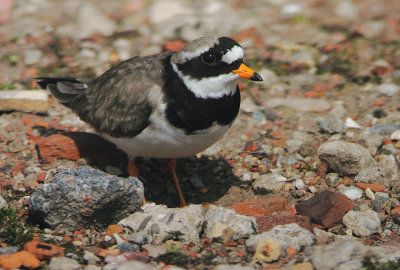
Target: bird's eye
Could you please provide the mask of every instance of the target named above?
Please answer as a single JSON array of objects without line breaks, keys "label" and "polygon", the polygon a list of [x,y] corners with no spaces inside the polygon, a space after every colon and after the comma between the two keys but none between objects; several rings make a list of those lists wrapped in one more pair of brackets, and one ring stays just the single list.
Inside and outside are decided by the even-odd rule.
[{"label": "bird's eye", "polygon": [[206,53],[201,56],[202,63],[203,62],[208,65],[215,65],[216,61],[216,58],[214,54],[210,53]]}]

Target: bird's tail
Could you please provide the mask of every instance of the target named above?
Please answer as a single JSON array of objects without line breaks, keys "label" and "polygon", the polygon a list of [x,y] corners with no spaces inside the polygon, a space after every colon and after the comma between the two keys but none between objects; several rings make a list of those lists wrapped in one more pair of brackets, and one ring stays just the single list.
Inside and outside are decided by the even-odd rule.
[{"label": "bird's tail", "polygon": [[84,93],[84,92],[88,87],[87,83],[91,81],[88,79],[62,78],[49,78],[41,77],[39,78],[35,78],[37,82],[41,88],[49,90],[53,97],[63,104],[68,107],[74,102],[77,97]]}]

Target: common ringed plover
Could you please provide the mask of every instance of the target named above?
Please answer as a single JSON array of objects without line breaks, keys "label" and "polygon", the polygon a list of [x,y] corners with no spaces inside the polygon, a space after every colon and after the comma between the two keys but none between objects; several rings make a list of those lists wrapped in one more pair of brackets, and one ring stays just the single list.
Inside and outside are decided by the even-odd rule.
[{"label": "common ringed plover", "polygon": [[169,52],[143,57],[134,57],[116,65],[93,80],[70,78],[38,78],[38,84],[43,88],[47,88],[58,101],[71,109],[84,121],[88,123],[102,136],[127,153],[130,158],[128,165],[128,173],[132,176],[138,176],[134,158],[138,156],[168,159],[168,163],[178,194],[181,206],[186,205],[175,170],[176,164],[175,158],[188,157],[204,150],[216,142],[229,128],[238,114],[240,103],[240,92],[237,85],[239,77],[262,82],[261,76],[243,64],[244,49],[235,41],[226,37],[203,37],[190,42],[179,52]]}]

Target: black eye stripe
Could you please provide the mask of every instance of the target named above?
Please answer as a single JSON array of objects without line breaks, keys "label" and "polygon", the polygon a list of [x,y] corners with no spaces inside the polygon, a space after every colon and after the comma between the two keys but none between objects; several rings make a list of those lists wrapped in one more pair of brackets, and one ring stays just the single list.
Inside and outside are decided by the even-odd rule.
[{"label": "black eye stripe", "polygon": [[216,56],[212,53],[204,53],[201,57],[202,62],[203,62],[208,65],[215,65],[217,62]]},{"label": "black eye stripe", "polygon": [[[181,73],[194,79],[198,79],[199,80],[203,78],[216,77],[223,74],[228,74],[239,67],[243,60],[239,59],[229,64],[222,61],[222,57],[230,50],[236,46],[241,47],[237,42],[229,38],[223,37],[219,38],[219,42],[205,52],[198,56],[180,63],[176,63],[177,68]],[[211,55],[215,56],[215,64]]]},{"label": "black eye stripe", "polygon": [[224,74],[228,74],[239,67],[243,63],[242,58],[230,64],[221,61],[216,64],[212,66],[206,65],[198,58],[185,63],[177,65],[178,70],[185,75],[192,77],[190,78],[201,80],[199,79],[210,77],[215,77]]}]

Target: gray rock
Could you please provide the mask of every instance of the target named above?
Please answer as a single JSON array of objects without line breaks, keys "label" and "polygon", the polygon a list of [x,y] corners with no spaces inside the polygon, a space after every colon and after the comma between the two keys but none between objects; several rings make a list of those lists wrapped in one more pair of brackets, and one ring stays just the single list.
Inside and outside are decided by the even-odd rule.
[{"label": "gray rock", "polygon": [[392,221],[389,221],[385,223],[384,228],[383,226],[384,231],[388,230],[390,235],[391,232],[396,232],[397,234],[400,230],[400,225],[399,225]]},{"label": "gray rock", "polygon": [[138,245],[143,245],[148,244],[153,242],[153,239],[151,235],[145,231],[138,231],[138,232],[131,234],[125,235],[125,239],[126,238],[131,242],[132,242]]},{"label": "gray rock", "polygon": [[376,233],[380,233],[382,229],[381,228],[381,222],[376,212],[372,210],[368,209],[368,210],[360,212],[361,211],[349,211],[343,218],[343,222],[347,228],[351,229],[354,234],[358,236],[367,236]]},{"label": "gray rock", "polygon": [[220,264],[213,269],[216,270],[252,270],[256,269],[249,265],[247,266],[243,266],[239,264],[233,264],[235,265],[227,264]]},{"label": "gray rock", "polygon": [[266,68],[264,68],[258,72],[263,79],[263,83],[266,87],[270,87],[270,86],[279,82],[279,78],[274,71],[271,70]]},{"label": "gray rock", "polygon": [[314,145],[314,139],[307,133],[297,131],[293,133],[292,138],[294,139],[288,140],[287,141],[285,147],[288,153],[293,153],[298,152],[302,157],[312,156],[316,153],[316,149]]},{"label": "gray rock", "polygon": [[142,246],[143,249],[147,250],[149,256],[153,258],[157,258],[159,256],[164,254],[168,252],[168,248],[163,245],[162,245],[147,244]]},{"label": "gray rock", "polygon": [[84,268],[86,270],[102,270],[102,267],[94,265],[89,265]]},{"label": "gray rock", "polygon": [[378,192],[375,195],[375,199],[371,201],[371,208],[375,211],[385,210],[386,212],[390,212],[393,206],[398,205],[400,204],[398,200],[394,198],[390,198],[388,193]]},{"label": "gray rock", "polygon": [[41,60],[43,54],[41,50],[37,49],[28,49],[23,52],[24,57],[24,63],[27,65],[31,65],[38,64]]},{"label": "gray rock", "polygon": [[390,261],[396,262],[400,257],[400,248],[396,246],[366,246],[357,240],[355,239],[346,239],[342,240],[338,240],[328,245],[317,245],[306,248],[305,252],[306,256],[310,258],[315,270],[334,270],[339,269],[343,270],[352,269],[361,269],[363,264],[364,257],[369,257],[375,260],[379,264],[386,263]]},{"label": "gray rock", "polygon": [[362,169],[372,166],[376,165],[376,161],[372,158],[368,150],[358,144],[341,141],[335,141],[322,144],[318,149],[318,156],[321,161],[328,166],[328,170],[335,172],[342,176],[349,176],[358,174]]},{"label": "gray rock", "polygon": [[378,161],[378,166],[369,167],[362,170],[355,176],[354,181],[355,182],[380,184],[389,187],[393,185],[395,181],[396,182],[400,180],[400,172],[398,164],[396,158],[392,155],[381,155],[378,157],[379,163]]},{"label": "gray rock", "polygon": [[80,270],[81,268],[80,264],[75,260],[67,257],[54,257],[52,258],[51,259],[48,268],[50,270]]},{"label": "gray rock", "polygon": [[[317,82],[317,78],[314,74],[304,73],[300,73],[298,74],[294,74],[288,78],[290,84],[293,88],[294,90],[299,91],[300,91],[307,88],[312,88],[313,85]],[[306,98],[294,98],[299,100],[300,101],[304,101],[308,99]],[[312,99],[315,101],[324,100],[322,99]]]},{"label": "gray rock", "polygon": [[295,188],[297,189],[301,189],[305,188],[305,184],[303,180],[301,179],[296,179],[294,183]]},{"label": "gray rock", "polygon": [[382,124],[379,124],[375,125],[370,128],[370,132],[373,134],[384,135],[390,135],[397,130],[400,130],[400,126],[392,124],[386,123]]},{"label": "gray rock", "polygon": [[276,193],[280,192],[283,188],[287,179],[281,175],[276,173],[268,173],[266,174],[262,174],[260,178],[253,182],[253,188],[255,192],[261,194],[272,193]]},{"label": "gray rock", "polygon": [[137,212],[121,220],[118,224],[129,229],[134,234],[138,232],[145,232],[153,238],[153,244],[160,244],[169,239],[179,240],[187,244],[191,242],[199,245],[199,235],[202,229],[205,210],[201,205],[193,205],[183,208],[168,208],[163,205],[157,205],[153,203],[148,203],[143,206],[143,212]]},{"label": "gray rock", "polygon": [[365,168],[358,173],[354,178],[354,182],[359,183],[371,183],[385,185],[383,186],[389,187],[389,181],[386,176],[385,173],[382,168],[374,166],[374,167]]},{"label": "gray rock", "polygon": [[255,248],[258,242],[262,239],[271,238],[279,242],[281,247],[281,252],[286,252],[286,247],[292,247],[298,251],[306,247],[313,245],[315,241],[315,236],[309,231],[301,227],[295,223],[283,225],[278,225],[269,231],[265,232],[261,234],[255,235],[250,236],[246,242],[246,246],[253,248]]},{"label": "gray rock", "polygon": [[12,254],[18,252],[20,248],[16,246],[8,246],[6,247],[1,247],[0,250],[0,255],[8,254]]},{"label": "gray rock", "polygon": [[121,254],[127,252],[136,252],[140,249],[139,245],[128,242],[127,242],[120,244],[116,246],[116,250],[117,249],[119,250]]},{"label": "gray rock", "polygon": [[340,179],[338,173],[330,173],[326,174],[326,182],[328,186],[334,186],[334,185],[339,183],[340,181]]},{"label": "gray rock", "polygon": [[55,176],[52,183],[42,185],[35,190],[30,197],[30,213],[35,220],[40,223],[44,223],[54,229],[77,230],[83,228],[96,228],[103,229],[110,224],[117,222],[127,215],[136,211],[141,207],[143,199],[143,185],[138,179],[133,177],[125,178],[109,175],[101,171],[88,167],[79,167],[67,170],[59,173]]},{"label": "gray rock", "polygon": [[85,249],[83,258],[87,263],[89,265],[94,265],[99,262],[101,261],[101,259],[95,255],[93,253],[86,250]]},{"label": "gray rock", "polygon": [[372,134],[369,129],[366,129],[362,131],[360,135],[360,136],[355,137],[359,140],[361,140],[365,141],[367,147],[371,154],[371,155],[375,155],[375,154],[380,146],[382,145],[382,141],[383,139],[382,135],[376,134]]},{"label": "gray rock", "polygon": [[[78,28],[77,26],[78,32],[78,38],[84,38],[94,34],[99,34],[107,36],[113,34],[117,28],[115,23],[110,19],[95,5],[90,2],[83,2],[81,6],[79,7],[78,12],[77,18]],[[87,19],[90,18],[90,20]]]},{"label": "gray rock", "polygon": [[398,85],[391,83],[384,83],[386,84],[382,84],[377,87],[377,91],[386,96],[390,96],[390,97],[395,95],[400,91],[400,87]]},{"label": "gray rock", "polygon": [[271,98],[266,101],[265,104],[267,108],[275,108],[283,106],[288,107],[294,109],[298,111],[309,112],[321,112],[328,111],[331,107],[331,106],[327,100],[321,99],[298,98]]},{"label": "gray rock", "polygon": [[357,187],[353,186],[346,186],[342,185],[338,187],[338,191],[346,196],[351,200],[361,199],[359,198],[361,198],[363,194],[363,190]]},{"label": "gray rock", "polygon": [[398,159],[393,155],[392,154],[390,155],[382,155],[378,156],[378,164],[383,171],[385,175],[385,176],[389,181],[394,182],[400,181],[400,163]]},{"label": "gray rock", "polygon": [[350,0],[342,0],[337,2],[337,5],[335,9],[335,14],[340,17],[346,18],[352,20],[354,20],[358,18],[358,14],[359,12],[357,6]]},{"label": "gray rock", "polygon": [[367,38],[367,39],[371,39],[378,38],[382,33],[385,29],[386,27],[385,23],[382,22],[378,20],[371,20],[373,21],[368,21],[364,23],[363,24],[361,27],[362,33],[363,31],[363,36]]},{"label": "gray rock", "polygon": [[344,133],[346,129],[345,126],[344,121],[337,117],[330,117],[330,118],[318,120],[318,125],[320,129],[321,133],[331,134]]},{"label": "gray rock", "polygon": [[[340,241],[336,241],[331,244],[325,245],[320,245],[306,248],[305,253],[311,260],[312,263],[316,270],[335,270],[342,265],[352,261],[356,262],[359,270],[362,266],[361,261],[366,248],[363,244],[355,240],[342,240]],[[354,256],[355,257],[359,260],[355,260]]]},{"label": "gray rock", "polygon": [[0,210],[5,208],[8,207],[8,203],[7,202],[4,198],[4,197],[0,195]]},{"label": "gray rock", "polygon": [[315,227],[314,229],[313,227],[313,232],[316,238],[316,244],[326,244],[331,241],[334,237],[335,236],[333,233],[322,230]]},{"label": "gray rock", "polygon": [[234,210],[216,206],[208,206],[207,212],[205,216],[205,236],[211,238],[212,238],[213,231],[214,227],[219,225],[218,223],[225,225],[227,227],[232,231],[234,240],[245,237],[257,233],[258,229],[257,227],[255,218],[236,214]]},{"label": "gray rock", "polygon": [[149,12],[149,19],[152,24],[164,23],[169,20],[175,18],[175,16],[194,15],[194,10],[189,4],[184,1],[180,0],[172,0],[167,3],[164,1],[154,1],[151,6]]},{"label": "gray rock", "polygon": [[329,112],[330,115],[337,117],[342,118],[347,115],[347,111],[345,107],[344,106],[344,102],[342,100],[338,100],[333,102],[333,107]]},{"label": "gray rock", "polygon": [[132,261],[127,262],[117,266],[115,269],[118,270],[156,270],[157,268],[152,266],[152,265],[136,260],[132,260]]}]

